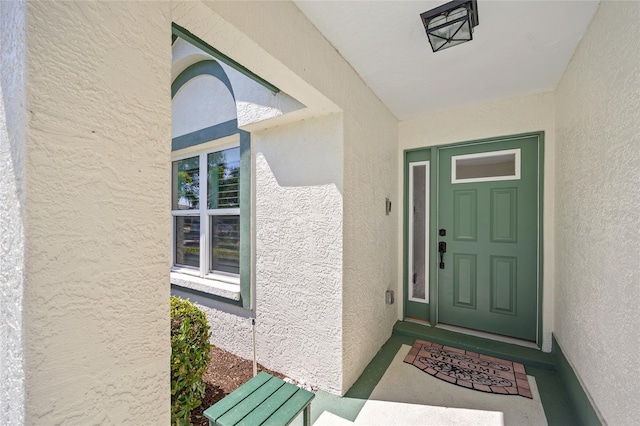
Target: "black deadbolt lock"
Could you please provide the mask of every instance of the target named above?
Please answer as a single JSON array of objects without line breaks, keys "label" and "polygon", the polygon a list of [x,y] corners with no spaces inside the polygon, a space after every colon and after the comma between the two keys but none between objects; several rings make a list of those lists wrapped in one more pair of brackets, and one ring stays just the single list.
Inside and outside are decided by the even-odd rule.
[{"label": "black deadbolt lock", "polygon": [[439,229],[439,235],[442,236],[446,236],[446,230],[444,229]]}]

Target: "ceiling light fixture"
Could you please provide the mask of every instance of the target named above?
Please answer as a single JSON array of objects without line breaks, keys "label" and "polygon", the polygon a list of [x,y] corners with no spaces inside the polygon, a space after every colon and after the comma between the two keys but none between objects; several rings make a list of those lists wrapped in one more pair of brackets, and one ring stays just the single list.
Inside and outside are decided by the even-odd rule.
[{"label": "ceiling light fixture", "polygon": [[473,27],[478,26],[478,12],[476,0],[465,0],[459,1],[455,0],[445,4],[436,8],[420,14],[424,26],[432,48],[433,52],[437,52],[473,39]]}]

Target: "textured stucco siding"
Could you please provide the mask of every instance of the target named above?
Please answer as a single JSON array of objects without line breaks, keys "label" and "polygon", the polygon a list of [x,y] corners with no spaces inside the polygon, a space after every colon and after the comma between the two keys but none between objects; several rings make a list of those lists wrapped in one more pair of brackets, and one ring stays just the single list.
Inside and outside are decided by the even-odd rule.
[{"label": "textured stucco siding", "polygon": [[[540,131],[544,131],[545,157],[544,162],[543,233],[543,324],[542,349],[547,352],[551,350],[551,333],[553,329],[554,285],[554,199],[555,161],[553,154],[555,143],[555,101],[553,92],[470,106],[425,116],[401,122],[399,136],[398,196],[396,205],[401,205],[403,186],[403,151],[409,149],[509,135]],[[397,230],[399,238],[398,264],[402,265],[403,230],[401,222]],[[402,268],[400,268],[398,278],[400,295],[402,290]]]},{"label": "textured stucco siding", "polygon": [[640,343],[640,316],[637,309],[640,294],[640,107],[640,2],[602,2],[562,79],[557,91],[557,155],[556,209],[557,257],[555,331],[559,343],[605,421],[612,425],[635,425],[640,415],[638,400],[640,394],[640,361],[637,354]]},{"label": "textured stucco siding", "polygon": [[25,217],[26,255],[24,303],[24,329],[26,368],[26,425],[57,424],[168,424],[170,416],[169,345],[169,195],[171,120],[170,99],[171,33],[170,6],[168,2],[29,2],[27,9],[27,91],[26,194]]},{"label": "textured stucco siding", "polygon": [[[172,81],[189,66],[203,60],[216,60],[228,78],[233,90],[233,97],[236,104],[233,118],[237,118],[239,127],[247,126],[302,109],[305,106],[282,91],[275,93],[223,62],[217,60],[189,42],[179,38],[172,44]],[[197,99],[198,96],[210,97],[206,91],[201,91],[185,98],[194,104],[204,105],[211,101],[204,99]],[[174,137],[187,132],[176,132],[175,125],[183,123],[185,117],[174,117]]]},{"label": "textured stucco siding", "polygon": [[172,129],[173,137],[177,137],[232,120],[236,120],[236,105],[233,97],[228,88],[218,78],[208,75],[202,75],[188,81],[172,99]]},{"label": "textured stucco siding", "polygon": [[269,360],[269,366],[280,371],[285,371],[293,377],[334,393],[341,391],[342,293],[343,220],[342,215],[342,119],[338,114],[259,133],[254,136],[256,217],[256,317],[258,326],[260,357]]},{"label": "textured stucco siding", "polygon": [[25,165],[24,156],[26,112],[25,105],[25,52],[26,2],[21,1],[0,2],[0,205],[0,424],[5,426],[22,425],[24,421],[24,357],[22,331],[23,282],[24,258],[24,222],[23,218]]},{"label": "textured stucco siding", "polygon": [[[212,9],[234,25],[290,70],[310,84],[343,111],[344,146],[343,151],[344,168],[343,193],[344,206],[343,229],[342,338],[342,392],[346,392],[361,373],[390,334],[397,315],[397,305],[385,306],[384,293],[388,288],[395,288],[397,272],[395,262],[397,247],[394,235],[398,217],[395,213],[388,217],[384,214],[385,196],[394,198],[397,185],[395,170],[397,159],[395,152],[397,144],[397,120],[371,91],[349,65],[291,2],[217,2],[211,4]],[[285,91],[309,107],[314,106],[313,102],[305,102],[305,91],[293,87]],[[275,75],[270,81],[282,88],[289,84],[284,79],[280,85],[279,76]]]},{"label": "textured stucco siding", "polygon": [[341,349],[342,341],[342,208],[342,116],[335,114],[252,134],[252,148],[255,167],[254,179],[255,193],[254,211],[255,245],[255,314],[236,308],[226,308],[218,303],[205,303],[213,308],[203,306],[212,328],[212,343],[248,359],[252,358],[252,334],[250,317],[256,315],[256,350],[258,362],[299,381],[318,386],[325,391],[341,393],[342,375]]},{"label": "textured stucco siding", "polygon": [[[340,341],[340,349],[331,356],[342,361],[342,376],[338,389],[332,384],[329,390],[342,393],[346,392],[391,333],[399,305],[386,306],[384,302],[384,291],[396,287],[397,266],[395,262],[397,246],[394,235],[398,218],[395,212],[388,216],[384,215],[385,197],[395,198],[397,185],[396,167],[397,163],[397,120],[374,95],[350,66],[291,2],[209,2],[209,13],[190,3],[174,3],[174,20],[190,30],[305,105],[305,109],[282,117],[295,117],[293,133],[303,130],[306,125],[301,119],[333,113],[342,113],[340,160],[342,164],[342,183],[336,184],[345,203],[341,210],[334,211],[342,225],[342,257],[335,270],[342,268],[341,285],[333,286],[341,305],[339,331],[326,326],[323,333],[332,352],[336,341]],[[316,335],[312,310],[299,326],[309,328],[310,335]],[[327,261],[334,261],[330,250],[316,250],[314,254],[323,253]],[[299,361],[308,364],[326,362],[315,357]],[[257,309],[260,316],[260,294],[257,288]],[[256,154],[256,167],[262,166],[260,156]],[[256,269],[256,284],[262,279]],[[330,161],[337,159],[337,151]],[[318,290],[307,288],[308,293]],[[292,165],[296,157],[291,156]],[[261,246],[258,239],[256,249]]]},{"label": "textured stucco siding", "polygon": [[[344,249],[343,326],[343,391],[347,391],[356,380],[380,348],[390,336],[403,302],[398,298],[393,306],[385,304],[385,291],[397,289],[398,266],[395,261],[398,249],[396,230],[400,216],[400,203],[394,202],[397,198],[397,151],[398,123],[370,92],[354,84],[350,108],[345,112],[344,173]],[[387,197],[393,201],[390,215],[385,214]]]},{"label": "textured stucco siding", "polygon": [[[255,226],[255,286],[256,350],[258,362],[299,381],[318,386],[325,391],[341,393],[342,377],[342,242],[342,116],[335,114],[252,134],[252,147],[255,164]],[[203,306],[211,325],[212,343],[248,359],[252,359],[251,313],[207,302],[212,308]]]},{"label": "textured stucco siding", "polygon": [[[256,317],[256,349],[258,362],[302,382],[312,384],[335,393],[341,392],[341,320],[342,248],[342,116],[335,114],[252,132],[252,211],[254,235],[252,241],[255,261],[254,284],[255,310],[251,311],[186,293],[174,287],[174,293],[198,302],[205,311],[211,326],[211,343],[251,360],[253,347],[251,317]],[[188,111],[196,109],[206,111],[212,116],[216,111],[237,116],[240,125],[270,120],[277,115],[289,113],[304,106],[283,92],[275,94],[232,68],[222,65],[232,85],[236,103],[229,104],[230,93],[223,97],[207,92],[201,76],[193,80],[194,90],[179,102],[174,98],[173,110],[174,130],[193,120]],[[177,41],[173,49],[174,67],[182,68],[203,58],[202,52]],[[216,123],[202,121],[190,131]]]}]

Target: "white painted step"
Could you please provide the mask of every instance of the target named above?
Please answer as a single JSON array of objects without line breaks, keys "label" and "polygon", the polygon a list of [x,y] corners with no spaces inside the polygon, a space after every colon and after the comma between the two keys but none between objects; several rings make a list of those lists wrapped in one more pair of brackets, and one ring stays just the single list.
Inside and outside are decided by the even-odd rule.
[{"label": "white painted step", "polygon": [[344,425],[346,426],[355,424],[348,420],[338,416],[328,411],[324,411],[313,424],[313,426],[340,426]]}]

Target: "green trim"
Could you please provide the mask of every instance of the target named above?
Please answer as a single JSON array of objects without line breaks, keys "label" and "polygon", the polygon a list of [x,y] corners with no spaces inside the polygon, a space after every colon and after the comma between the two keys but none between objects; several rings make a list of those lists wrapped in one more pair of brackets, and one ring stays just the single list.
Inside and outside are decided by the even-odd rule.
[{"label": "green trim", "polygon": [[205,128],[197,131],[173,138],[172,141],[172,151],[175,151],[217,139],[234,134],[241,133],[244,131],[239,131],[237,125],[237,120],[234,119],[229,121]]},{"label": "green trim", "polygon": [[491,143],[498,142],[520,138],[544,135],[544,131],[537,131],[535,132],[529,132],[511,135],[507,135],[485,138],[466,141],[456,142],[450,143],[434,146],[436,148],[440,149],[455,148],[460,146],[469,145],[473,145],[481,143]]},{"label": "green trim", "polygon": [[[238,129],[237,124],[237,118],[190,133],[172,139],[172,152],[235,134],[239,134],[240,140],[240,218],[240,301],[238,302],[228,299],[187,289],[180,287],[181,291],[190,293],[231,304],[240,306],[246,309],[251,309],[251,270],[252,266],[251,257],[251,160],[251,137],[249,132]],[[189,67],[176,78],[172,85],[172,98],[187,82],[196,77],[204,74],[211,75],[223,82],[234,97],[230,81],[224,71],[216,61],[201,61]]]},{"label": "green trim", "polygon": [[251,138],[249,133],[244,131],[239,131],[240,135],[240,173],[241,177],[239,185],[240,209],[240,280],[241,298],[242,306],[247,309],[251,309],[251,272],[252,268],[251,245],[252,235],[251,222]]},{"label": "green trim", "polygon": [[577,416],[581,425],[600,425],[602,424],[586,393],[582,387],[573,369],[566,358],[554,334],[552,337],[552,355],[554,356],[557,367],[557,373],[564,386],[570,400],[576,411]]},{"label": "green trim", "polygon": [[174,34],[172,32],[172,40],[171,44],[173,45],[178,37]]},{"label": "green trim", "polygon": [[554,357],[549,353],[545,353],[534,348],[531,348],[460,333],[436,327],[431,327],[413,323],[397,321],[393,328],[393,335],[400,335],[415,338],[428,340],[437,343],[457,347],[461,349],[473,351],[479,351],[487,355],[503,358],[533,366],[543,369],[553,371],[555,367]]},{"label": "green trim", "polygon": [[[411,346],[416,338],[419,338],[463,348],[460,344],[469,348],[475,348],[476,352],[521,362],[525,365],[527,374],[535,377],[547,421],[549,426],[582,425],[555,368],[556,367],[554,355],[537,350],[461,334],[433,327],[403,322],[396,322],[393,333],[376,354],[357,380],[343,397],[318,391],[311,407],[313,423],[325,411],[329,411],[347,420],[354,421],[388,368],[402,344]],[[292,424],[302,424],[298,421]]]},{"label": "green trim", "polygon": [[402,247],[403,259],[402,269],[403,273],[403,294],[402,315],[402,319],[406,318],[407,310],[408,288],[408,222],[407,217],[408,213],[408,190],[409,182],[408,169],[407,150],[403,154],[403,213],[402,217],[403,223],[403,243]]},{"label": "green trim", "polygon": [[543,332],[543,297],[544,293],[543,286],[544,258],[544,140],[545,135],[544,131],[537,132],[539,136],[538,143],[538,154],[539,162],[538,166],[539,180],[538,184],[539,188],[538,207],[539,231],[538,235],[539,249],[539,259],[538,263],[539,267],[538,310],[538,328],[537,343],[539,348],[542,348]]},{"label": "green trim", "polygon": [[[231,128],[229,124],[237,120],[231,121],[172,139],[172,151],[207,142],[234,134],[239,134],[240,138],[240,223],[240,289],[241,297],[239,302],[211,295],[204,296],[232,304],[237,304],[247,309],[251,309],[251,177],[251,140],[250,133],[235,128]],[[205,295],[203,292],[198,294]],[[183,291],[192,291],[187,289]]]},{"label": "green trim", "polygon": [[438,208],[437,201],[439,197],[438,190],[438,180],[439,164],[438,147],[431,147],[431,158],[435,161],[431,161],[430,174],[430,218],[431,224],[430,229],[430,233],[433,237],[430,242],[429,259],[431,267],[430,268],[430,302],[430,324],[434,326],[437,324],[438,312],[438,269],[434,266],[438,264]]},{"label": "green trim", "polygon": [[[417,338],[497,357],[523,363],[526,369],[527,374],[535,377],[541,400],[549,426],[557,426],[591,424],[580,420],[577,412],[582,410],[580,405],[574,405],[566,390],[557,368],[556,357],[551,353],[545,353],[534,349],[457,333],[443,329],[404,322],[397,322],[394,327],[392,336],[384,346],[388,345],[395,339],[406,339],[402,342],[409,345]],[[363,375],[369,370],[368,366]]]},{"label": "green trim", "polygon": [[253,80],[275,93],[279,93],[281,91],[276,86],[270,83],[234,60],[219,51],[189,31],[173,22],[172,23],[172,34],[192,44],[213,57]]},{"label": "green trim", "polygon": [[209,75],[214,77],[221,81],[226,86],[235,102],[235,95],[230,80],[218,62],[211,60],[202,60],[188,67],[178,75],[172,84],[171,89],[172,93],[171,94],[172,99],[187,82],[196,77],[202,75]]}]

